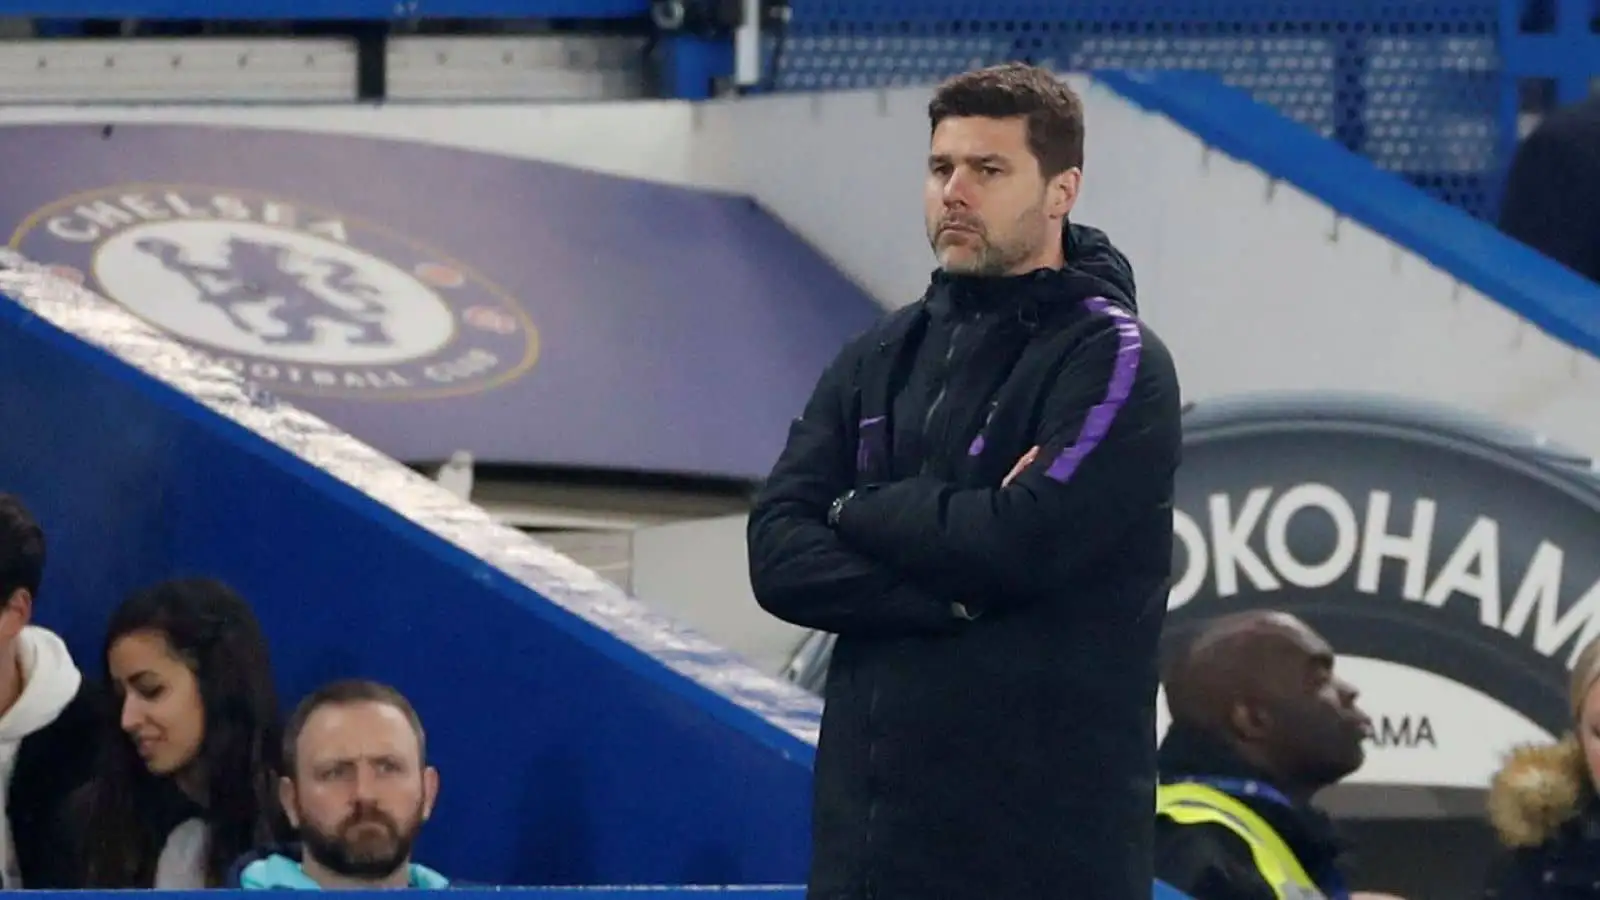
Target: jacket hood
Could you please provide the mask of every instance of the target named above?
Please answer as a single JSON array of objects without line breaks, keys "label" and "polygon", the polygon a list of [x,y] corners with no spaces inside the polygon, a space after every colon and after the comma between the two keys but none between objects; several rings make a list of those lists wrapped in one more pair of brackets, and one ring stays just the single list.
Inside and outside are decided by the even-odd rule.
[{"label": "jacket hood", "polygon": [[1126,257],[1111,241],[1103,230],[1070,222],[1063,234],[1064,255],[1069,267],[1101,280],[1116,290],[1109,298],[1132,313],[1137,313],[1136,287],[1133,269]]},{"label": "jacket hood", "polygon": [[83,679],[62,639],[50,631],[34,626],[26,626],[17,637],[24,687],[15,704],[0,717],[0,743],[19,741],[51,724],[77,695]]},{"label": "jacket hood", "polygon": [[1593,794],[1583,752],[1575,737],[1569,735],[1558,743],[1522,746],[1511,751],[1491,782],[1487,804],[1489,819],[1500,841],[1509,848],[1533,847],[1547,842],[1582,810]]},{"label": "jacket hood", "polygon": [[1101,296],[1131,314],[1137,314],[1134,275],[1130,264],[1102,230],[1071,223],[1062,236],[1067,265],[1060,269],[1038,269],[1024,274],[1001,276],[978,276],[949,273],[941,268],[933,270],[929,292],[923,298],[936,315],[947,315],[957,307],[993,309],[1003,305],[1016,304],[1032,311],[1019,313],[1025,320],[1037,322],[1041,314],[1039,306],[1047,301],[1065,298],[1075,301]]}]

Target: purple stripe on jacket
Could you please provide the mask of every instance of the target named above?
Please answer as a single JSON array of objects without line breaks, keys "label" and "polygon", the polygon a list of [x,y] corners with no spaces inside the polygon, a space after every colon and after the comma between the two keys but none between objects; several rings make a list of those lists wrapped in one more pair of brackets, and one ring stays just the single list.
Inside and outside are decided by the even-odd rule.
[{"label": "purple stripe on jacket", "polygon": [[1106,437],[1118,413],[1128,400],[1136,378],[1142,349],[1141,333],[1137,321],[1124,310],[1101,297],[1094,297],[1083,301],[1090,312],[1113,318],[1118,338],[1118,348],[1104,398],[1089,411],[1074,442],[1064,448],[1047,469],[1047,476],[1059,482],[1067,482],[1082,462]]}]

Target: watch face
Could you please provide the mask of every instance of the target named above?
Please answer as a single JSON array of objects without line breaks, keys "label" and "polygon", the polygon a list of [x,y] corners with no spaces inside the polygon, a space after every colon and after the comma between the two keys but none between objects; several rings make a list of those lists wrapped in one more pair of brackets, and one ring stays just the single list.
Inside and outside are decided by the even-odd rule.
[{"label": "watch face", "polygon": [[827,521],[830,527],[836,527],[844,505],[854,492],[850,491],[838,498],[830,505],[827,516]]}]

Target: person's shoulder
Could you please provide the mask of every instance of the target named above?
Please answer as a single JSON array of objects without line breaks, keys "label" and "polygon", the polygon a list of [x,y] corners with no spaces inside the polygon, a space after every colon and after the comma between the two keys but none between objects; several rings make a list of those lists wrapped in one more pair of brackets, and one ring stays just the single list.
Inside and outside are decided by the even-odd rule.
[{"label": "person's shoulder", "polygon": [[1082,307],[1089,313],[1090,321],[1095,323],[1094,333],[1124,346],[1135,341],[1142,350],[1159,352],[1163,356],[1167,355],[1166,347],[1155,328],[1135,310],[1117,296],[1094,295],[1081,300]]},{"label": "person's shoulder", "polygon": [[410,885],[414,888],[435,890],[481,888],[485,885],[470,885],[452,880],[435,870],[419,863],[410,863]]},{"label": "person's shoulder", "polygon": [[854,336],[846,347],[857,352],[864,352],[884,343],[901,337],[917,319],[924,315],[926,311],[927,298],[925,296],[915,302],[887,311],[872,324]]},{"label": "person's shoulder", "polygon": [[98,683],[85,678],[74,695],[54,722],[48,728],[74,740],[81,739],[94,743],[98,735],[103,732],[108,702],[103,690]]},{"label": "person's shoulder", "polygon": [[1126,390],[1133,391],[1138,384],[1137,396],[1151,398],[1164,398],[1176,416],[1179,379],[1176,363],[1167,345],[1149,325],[1135,313],[1112,298],[1095,295],[1078,300],[1072,313],[1052,323],[1051,356],[1059,361],[1061,373],[1072,377],[1083,376],[1098,380],[1107,377],[1107,365],[1112,380],[1123,382]]},{"label": "person's shoulder", "polygon": [[1114,346],[1119,358],[1131,358],[1138,362],[1140,376],[1175,377],[1176,369],[1171,352],[1156,330],[1136,313],[1109,301],[1102,300],[1101,304],[1106,311],[1100,317],[1100,325],[1096,333],[1107,346]]},{"label": "person's shoulder", "polygon": [[105,724],[103,714],[106,710],[103,692],[99,685],[90,679],[75,675],[80,680],[73,694],[49,722],[23,739],[23,744],[33,740],[35,746],[56,743],[76,743],[81,739],[92,740]]},{"label": "person's shoulder", "polygon": [[1253,854],[1245,840],[1225,826],[1213,823],[1180,824],[1164,818],[1157,818],[1153,860],[1155,877],[1195,900],[1252,900],[1276,895],[1256,871]]},{"label": "person's shoulder", "polygon": [[243,889],[244,876],[247,869],[271,855],[272,850],[258,849],[243,854],[230,865],[222,881],[221,888],[235,890]]},{"label": "person's shoulder", "polygon": [[[1596,170],[1600,168],[1600,152],[1595,149],[1600,139],[1600,96],[1583,103],[1560,108],[1546,115],[1536,127],[1516,145],[1513,156],[1512,177],[1507,186],[1508,193],[1526,190],[1530,183],[1571,185],[1575,183],[1587,188]],[[1573,182],[1573,172],[1586,177]]]},{"label": "person's shoulder", "polygon": [[1076,343],[1103,338],[1112,342],[1135,340],[1143,344],[1162,344],[1156,332],[1141,315],[1133,300],[1116,285],[1092,274],[1068,266],[1052,276],[1051,293],[1053,299],[1041,307],[1037,322],[1031,326],[1044,337]]},{"label": "person's shoulder", "polygon": [[925,301],[920,300],[912,304],[887,312],[872,324],[851,337],[839,351],[823,377],[824,382],[838,383],[859,377],[861,367],[875,354],[892,346],[905,338],[918,318],[924,314]]},{"label": "person's shoulder", "polygon": [[1546,115],[1528,136],[1527,140],[1568,140],[1592,138],[1596,133],[1600,133],[1600,96],[1594,96],[1579,102],[1557,108]]},{"label": "person's shoulder", "polygon": [[1157,857],[1169,857],[1176,860],[1209,864],[1221,862],[1253,862],[1253,855],[1245,839],[1228,827],[1213,822],[1179,823],[1164,817],[1158,817],[1155,832],[1155,850]]},{"label": "person's shoulder", "polygon": [[299,848],[295,845],[274,845],[255,849],[242,855],[228,869],[221,886],[225,889],[259,890],[312,889],[316,887],[304,873],[299,864]]},{"label": "person's shoulder", "polygon": [[98,749],[106,730],[97,688],[85,679],[74,695],[51,722],[23,739],[18,746],[14,777],[40,791],[64,796],[83,785],[92,776],[98,757]]},{"label": "person's shoulder", "polygon": [[1527,900],[1540,895],[1543,885],[1543,876],[1550,866],[1556,843],[1552,841],[1541,845],[1503,850],[1490,861],[1485,873],[1482,897],[1486,900]]}]

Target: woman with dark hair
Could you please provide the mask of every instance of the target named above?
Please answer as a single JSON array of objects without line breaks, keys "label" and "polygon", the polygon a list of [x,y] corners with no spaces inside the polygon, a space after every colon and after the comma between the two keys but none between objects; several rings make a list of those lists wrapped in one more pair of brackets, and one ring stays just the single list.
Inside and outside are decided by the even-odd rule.
[{"label": "woman with dark hair", "polygon": [[231,863],[254,847],[285,837],[277,799],[281,746],[281,722],[265,640],[250,606],[226,585],[206,578],[167,581],[130,598],[112,614],[104,649],[108,695],[115,699],[118,716],[106,718],[110,730],[94,778],[83,790],[77,810],[83,819],[76,825],[84,860],[85,888],[195,889],[219,886]]}]

